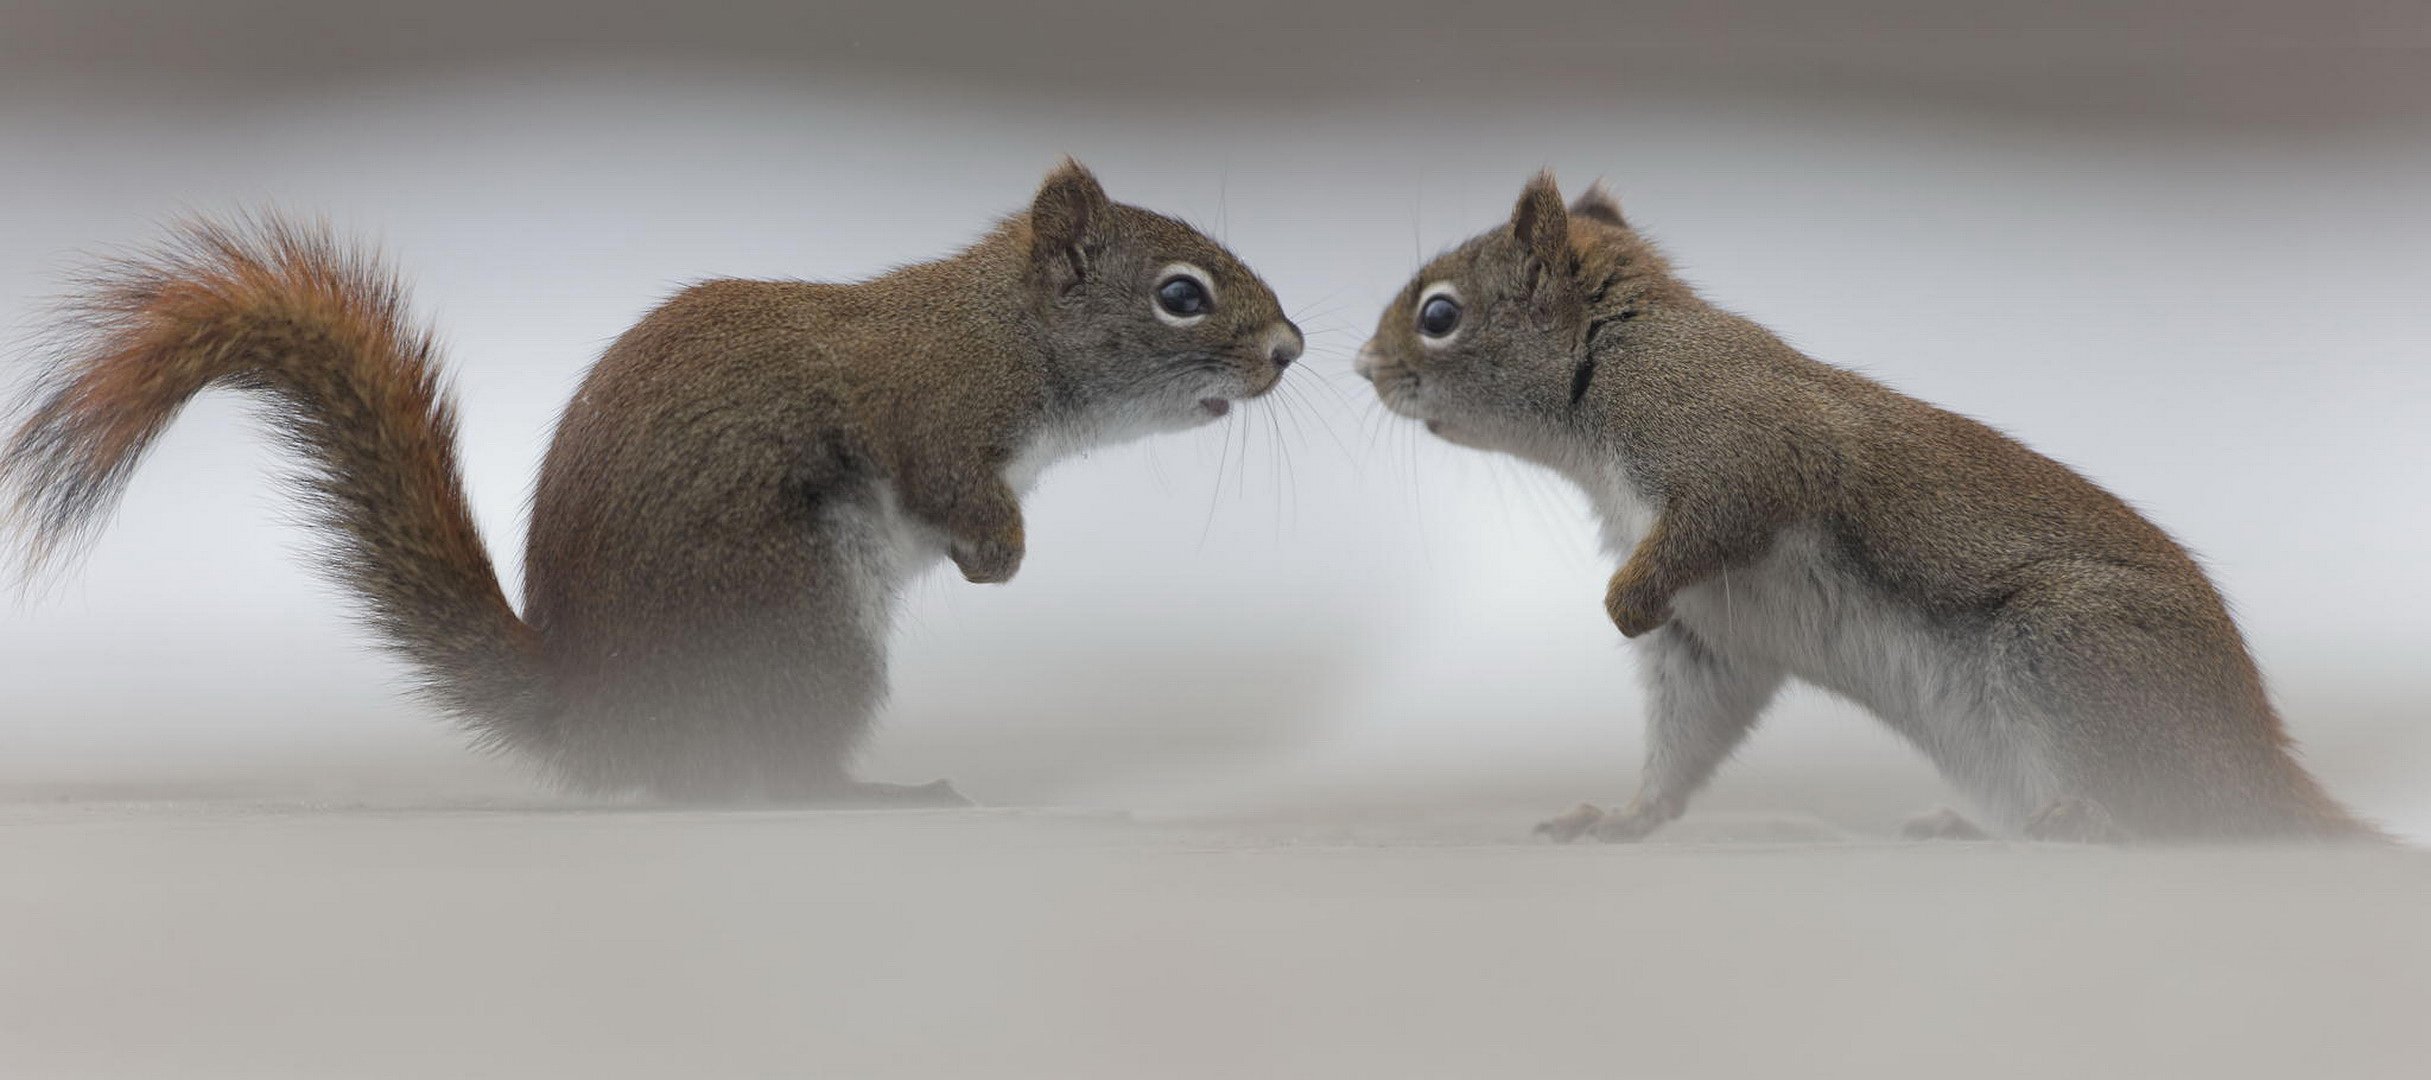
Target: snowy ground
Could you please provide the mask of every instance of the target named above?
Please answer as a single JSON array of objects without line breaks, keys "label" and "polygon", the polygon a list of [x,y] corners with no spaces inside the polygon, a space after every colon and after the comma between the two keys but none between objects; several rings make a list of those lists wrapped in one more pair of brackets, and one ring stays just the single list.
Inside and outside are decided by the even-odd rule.
[{"label": "snowy ground", "polygon": [[2142,851],[2026,845],[1917,845],[1849,836],[1811,819],[1720,815],[1686,822],[1664,842],[1631,848],[1527,844],[1519,806],[1183,817],[1031,809],[880,814],[589,809],[550,805],[340,806],[196,799],[133,803],[51,799],[0,809],[0,1076],[1106,1077],[2403,1076],[2431,1059],[2431,859],[2410,851]]}]

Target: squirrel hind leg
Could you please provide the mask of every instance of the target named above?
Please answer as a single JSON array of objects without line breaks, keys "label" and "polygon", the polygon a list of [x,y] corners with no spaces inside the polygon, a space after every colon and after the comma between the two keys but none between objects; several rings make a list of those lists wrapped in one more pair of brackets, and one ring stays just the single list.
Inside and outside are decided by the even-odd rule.
[{"label": "squirrel hind leg", "polygon": [[2330,829],[2344,816],[2296,761],[2233,622],[2201,580],[2124,566],[2065,564],[2041,567],[2007,601],[1991,622],[1987,655],[2009,715],[2035,735],[2035,755],[2053,783],[2023,805],[2022,831],[2035,838],[2115,840],[2114,834],[2161,842],[2293,839]]}]

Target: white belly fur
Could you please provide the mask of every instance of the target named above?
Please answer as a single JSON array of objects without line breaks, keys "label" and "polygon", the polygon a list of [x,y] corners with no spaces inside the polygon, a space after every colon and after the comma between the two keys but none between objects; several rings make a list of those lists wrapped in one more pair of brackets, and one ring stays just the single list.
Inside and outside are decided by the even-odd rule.
[{"label": "white belly fur", "polygon": [[[2001,825],[2013,829],[2057,790],[2034,740],[2043,726],[2002,688],[2006,683],[1987,661],[1980,641],[1941,626],[1832,564],[1819,531],[1803,525],[1780,534],[1762,561],[1682,591],[1672,599],[1675,617],[1707,646],[1739,660],[1772,666],[1869,709],[1918,748]],[[1652,524],[1655,509],[1623,478],[1589,485],[1589,494],[1603,520],[1605,545],[1617,559],[1626,560]]]},{"label": "white belly fur", "polygon": [[[880,641],[889,633],[898,597],[911,582],[943,561],[948,553],[946,539],[938,530],[903,513],[893,485],[881,483],[874,507],[842,511],[836,523],[846,558],[859,570],[851,604],[863,632]],[[1095,442],[1086,432],[1051,430],[1035,438],[1002,469],[1002,479],[1019,495],[1028,495],[1048,466],[1084,451]]]}]

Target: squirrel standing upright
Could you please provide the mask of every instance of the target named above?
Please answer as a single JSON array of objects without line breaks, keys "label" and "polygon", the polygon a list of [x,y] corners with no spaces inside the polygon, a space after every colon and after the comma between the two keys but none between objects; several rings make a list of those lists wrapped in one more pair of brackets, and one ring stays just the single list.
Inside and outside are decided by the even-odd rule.
[{"label": "squirrel standing upright", "polygon": [[118,263],[95,277],[77,312],[86,331],[55,354],[0,464],[30,569],[72,550],[105,520],[143,452],[191,396],[216,385],[254,392],[309,467],[299,492],[330,542],[323,568],[365,601],[371,626],[478,743],[531,756],[575,788],[681,799],[960,803],[951,786],[860,783],[848,768],[885,695],[889,617],[899,587],[944,556],[974,583],[1011,579],[1025,552],[1019,498],[1047,464],[1086,449],[1203,424],[1273,387],[1304,344],[1267,286],[1221,245],[1177,220],[1109,199],[1089,171],[1069,160],[1045,179],[1032,204],[961,253],[851,285],[720,279],[686,288],[621,336],[590,371],[563,416],[538,478],[528,541],[526,608],[520,618],[502,591],[465,501],[432,336],[409,321],[398,284],[374,259],[340,249],[324,232],[269,220],[241,228],[197,223],[159,256]]},{"label": "squirrel standing upright", "polygon": [[[1556,838],[1635,839],[1673,819],[1747,735],[1786,678],[1797,677],[1861,703],[1923,752],[2006,831],[2069,840],[2376,836],[2328,797],[2298,763],[2229,610],[2195,561],[2163,531],[2091,481],[1988,427],[1805,356],[1756,324],[1711,306],[1680,281],[1599,187],[1566,208],[1549,174],[1528,183],[1509,221],[1432,260],[1391,303],[1356,363],[1387,407],[1457,444],[1513,454],[1551,468],[1578,484],[1601,515],[1607,547],[1627,561],[1610,580],[1605,609],[1623,634],[1636,640],[1650,695],[1645,771],[1637,798],[1611,813],[1588,805],[1539,827]],[[1960,820],[1938,814],[1925,820],[1956,833]]]}]

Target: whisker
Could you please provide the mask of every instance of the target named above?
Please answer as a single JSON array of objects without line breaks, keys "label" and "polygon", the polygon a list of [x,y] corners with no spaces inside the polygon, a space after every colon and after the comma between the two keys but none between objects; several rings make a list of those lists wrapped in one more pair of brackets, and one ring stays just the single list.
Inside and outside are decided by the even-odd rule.
[{"label": "whisker", "polygon": [[1418,465],[1420,453],[1420,424],[1399,425],[1404,434],[1403,443],[1406,450],[1406,475],[1423,561],[1432,567],[1431,549],[1424,505],[1425,498]]},{"label": "whisker", "polygon": [[[1244,420],[1234,426],[1240,435],[1241,450],[1235,470],[1234,485],[1236,501],[1242,498],[1246,491],[1246,476],[1248,469],[1248,456],[1251,444],[1250,435],[1250,425]],[[1232,416],[1237,417],[1245,414],[1246,410],[1234,410]]]},{"label": "whisker", "polygon": [[[1276,478],[1275,497],[1276,505],[1273,520],[1275,524],[1274,540],[1277,546],[1281,544],[1287,507],[1296,504],[1296,480],[1291,473],[1289,449],[1282,436],[1281,425],[1274,409],[1263,409],[1275,455],[1275,474]],[[1287,487],[1291,493],[1290,501],[1286,499]]]},{"label": "whisker", "polygon": [[1302,322],[1304,317],[1316,317],[1316,313],[1312,313],[1310,309],[1328,304],[1336,299],[1346,290],[1348,286],[1339,286],[1311,302],[1290,310],[1289,316],[1294,323]]},{"label": "whisker", "polygon": [[1322,410],[1318,408],[1305,396],[1305,392],[1295,385],[1290,387],[1291,400],[1294,404],[1292,415],[1295,430],[1302,430],[1302,439],[1306,439],[1305,432],[1301,428],[1298,417],[1301,411],[1305,410],[1309,417],[1344,456],[1346,460],[1355,460],[1350,450],[1342,440]]},{"label": "whisker", "polygon": [[1228,186],[1229,160],[1219,164],[1219,199],[1217,229],[1220,242],[1229,248],[1228,223]]},{"label": "whisker", "polygon": [[[1366,380],[1355,373],[1343,373],[1320,371],[1321,378],[1314,384],[1334,396],[1336,401],[1347,407],[1351,404],[1350,399],[1345,397],[1341,388],[1335,385],[1335,381],[1347,377],[1356,380],[1356,384],[1371,390],[1374,388]],[[1365,397],[1372,403],[1375,399],[1372,392]]]},{"label": "whisker", "polygon": [[1340,304],[1323,305],[1320,310],[1311,311],[1304,314],[1295,314],[1292,318],[1292,322],[1299,323],[1305,320],[1313,320],[1326,318],[1339,313],[1344,307]]},{"label": "whisker", "polygon": [[1232,420],[1229,414],[1224,423],[1218,467],[1215,471],[1208,510],[1204,521],[1198,549],[1203,552],[1208,538],[1211,534],[1213,522],[1223,484],[1224,467],[1230,456]]}]

